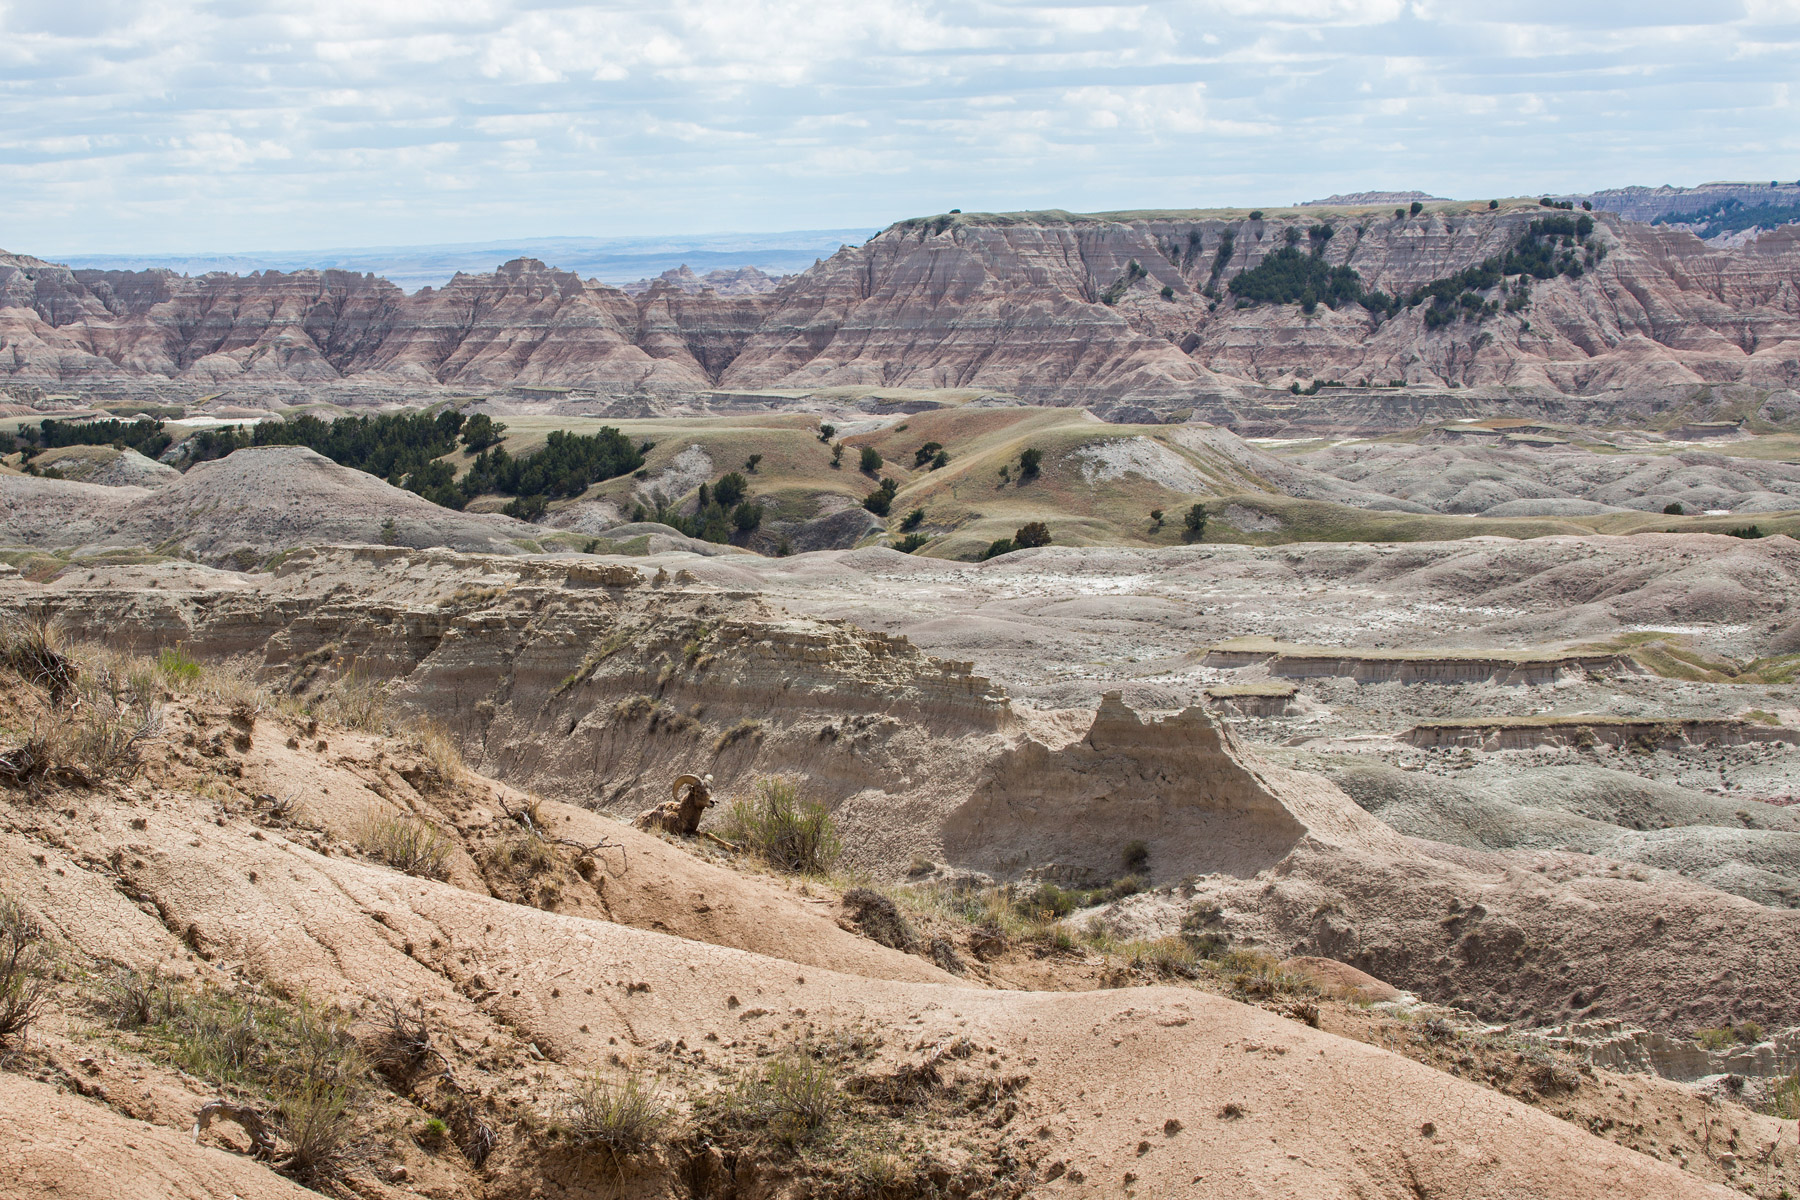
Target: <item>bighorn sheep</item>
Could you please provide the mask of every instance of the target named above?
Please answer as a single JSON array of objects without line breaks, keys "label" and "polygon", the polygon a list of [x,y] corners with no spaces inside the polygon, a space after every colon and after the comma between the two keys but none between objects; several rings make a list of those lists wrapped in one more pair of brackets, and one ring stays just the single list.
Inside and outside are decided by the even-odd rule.
[{"label": "bighorn sheep", "polygon": [[674,780],[671,787],[671,799],[656,807],[640,813],[634,821],[635,827],[648,831],[662,831],[689,838],[696,834],[705,810],[713,805],[710,774],[702,777],[691,774],[683,774]]}]

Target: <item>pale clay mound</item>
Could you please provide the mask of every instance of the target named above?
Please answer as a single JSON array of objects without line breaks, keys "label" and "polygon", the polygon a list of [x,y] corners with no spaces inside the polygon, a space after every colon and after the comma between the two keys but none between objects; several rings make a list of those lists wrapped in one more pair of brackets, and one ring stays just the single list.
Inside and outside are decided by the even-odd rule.
[{"label": "pale clay mound", "polygon": [[55,1197],[59,1200],[113,1200],[127,1196],[149,1200],[216,1200],[228,1196],[243,1200],[311,1200],[319,1194],[281,1177],[252,1159],[211,1146],[196,1146],[186,1131],[123,1118],[102,1105],[51,1086],[10,1076],[0,1091],[0,1194],[10,1197]]},{"label": "pale clay mound", "polygon": [[203,557],[215,560],[243,550],[261,557],[299,545],[383,541],[385,521],[393,519],[392,537],[397,545],[440,546],[494,553],[518,553],[515,541],[542,535],[536,527],[501,515],[463,513],[441,507],[365,473],[341,466],[303,447],[267,447],[239,451],[222,459],[202,463],[155,490],[8,476],[0,477],[0,532],[16,544],[45,548],[150,547],[175,542]]},{"label": "pale clay mound", "polygon": [[1714,798],[1648,784],[1630,776],[1598,769],[1546,771],[1522,779],[1491,771],[1473,770],[1457,781],[1373,764],[1348,763],[1333,777],[1364,808],[1404,834],[1479,850],[1568,850],[1671,871],[1760,903],[1786,906],[1790,897],[1800,897],[1800,812],[1741,799]]},{"label": "pale clay mound", "polygon": [[41,469],[54,467],[66,479],[108,486],[159,487],[180,477],[180,473],[168,465],[149,459],[133,449],[118,450],[108,446],[76,446],[47,450],[32,460]]},{"label": "pale clay mound", "polygon": [[1211,489],[1212,482],[1181,457],[1153,440],[1141,438],[1114,439],[1087,446],[1076,452],[1083,478],[1090,485],[1130,474],[1136,474],[1170,490],[1201,494]]}]

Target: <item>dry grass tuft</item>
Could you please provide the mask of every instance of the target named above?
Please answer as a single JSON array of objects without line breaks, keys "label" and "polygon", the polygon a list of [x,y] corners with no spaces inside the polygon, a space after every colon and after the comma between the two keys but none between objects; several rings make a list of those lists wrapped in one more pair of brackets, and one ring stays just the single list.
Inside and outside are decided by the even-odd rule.
[{"label": "dry grass tuft", "polygon": [[658,1090],[631,1074],[615,1080],[596,1072],[580,1078],[562,1100],[558,1125],[573,1144],[585,1150],[601,1151],[615,1158],[643,1153],[655,1147],[666,1136],[673,1114]]},{"label": "dry grass tuft", "polygon": [[762,722],[756,719],[744,718],[721,733],[714,745],[714,754],[720,754],[732,746],[746,740],[761,739],[763,731]]},{"label": "dry grass tuft", "polygon": [[98,650],[85,658],[67,657],[68,668],[52,680],[43,710],[33,717],[31,731],[20,746],[0,749],[0,782],[23,787],[41,778],[81,787],[92,787],[110,776],[129,778],[138,773],[142,746],[161,737],[163,708],[154,701],[154,681],[130,659]]},{"label": "dry grass tuft", "polygon": [[493,844],[486,855],[491,866],[507,874],[519,877],[535,876],[555,868],[557,857],[554,848],[539,838],[526,833],[507,837]]},{"label": "dry grass tuft", "polygon": [[352,1128],[349,1088],[322,1082],[310,1082],[280,1098],[275,1125],[289,1149],[282,1167],[284,1172],[303,1182],[313,1183],[332,1178],[339,1174],[351,1140]]},{"label": "dry grass tuft", "polygon": [[42,928],[17,902],[8,897],[0,896],[0,1045],[5,1045],[26,1032],[47,1006],[50,992],[49,965]]},{"label": "dry grass tuft", "polygon": [[394,814],[373,806],[367,812],[356,833],[357,846],[368,856],[410,875],[441,880],[447,876],[452,844],[435,826],[408,814]]},{"label": "dry grass tuft", "polygon": [[836,1070],[797,1047],[772,1058],[759,1069],[741,1076],[719,1104],[719,1115],[728,1125],[747,1130],[754,1130],[791,1149],[822,1133],[838,1115],[841,1107]]},{"label": "dry grass tuft", "polygon": [[431,781],[444,788],[454,788],[464,779],[467,769],[460,748],[441,724],[427,718],[419,721],[412,727],[410,741],[420,754]]},{"label": "dry grass tuft", "polygon": [[80,669],[67,646],[60,624],[48,609],[39,607],[0,622],[0,659],[29,684],[49,692],[54,702],[58,702],[74,687]]},{"label": "dry grass tuft", "polygon": [[310,698],[307,707],[311,714],[322,720],[361,732],[387,734],[394,730],[388,707],[389,698],[387,684],[367,678],[353,664],[349,670],[332,678]]}]

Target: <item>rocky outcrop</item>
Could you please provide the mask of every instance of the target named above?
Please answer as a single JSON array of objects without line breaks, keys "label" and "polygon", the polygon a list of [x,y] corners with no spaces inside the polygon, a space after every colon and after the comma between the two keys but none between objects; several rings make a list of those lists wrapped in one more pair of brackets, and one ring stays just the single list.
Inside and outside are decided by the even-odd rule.
[{"label": "rocky outcrop", "polygon": [[1159,879],[1217,872],[1248,878],[1278,863],[1308,831],[1279,800],[1227,728],[1196,707],[1162,720],[1143,720],[1113,692],[1105,696],[1084,739],[1058,748],[1028,739],[993,765],[992,776],[946,823],[946,848],[954,861],[1006,879],[1040,879],[1065,884],[1103,882],[1123,872],[1123,851],[1134,841],[1149,847],[1150,867]]},{"label": "rocky outcrop", "polygon": [[0,256],[0,377],[64,381],[115,375],[221,381],[275,379],[492,387],[504,384],[743,391],[848,385],[980,389],[1131,414],[1269,401],[1266,389],[1310,380],[1368,384],[1361,399],[1332,395],[1330,404],[1394,405],[1387,382],[1486,390],[1473,397],[1619,397],[1621,389],[1679,396],[1710,385],[1741,385],[1766,392],[1800,387],[1800,227],[1788,226],[1733,249],[1713,249],[1686,232],[1596,214],[1605,257],[1583,275],[1536,283],[1526,309],[1428,329],[1421,307],[1384,319],[1354,304],[1306,313],[1294,304],[1236,305],[1224,290],[1232,279],[1318,224],[1332,227],[1324,261],[1357,270],[1366,287],[1400,295],[1508,250],[1543,208],[1517,205],[1501,210],[1442,208],[1400,219],[1388,211],[1321,209],[1300,220],[1168,216],[960,215],[902,222],[764,293],[733,295],[659,279],[637,297],[526,258],[409,297],[382,279],[336,271],[185,278],[162,272],[75,272],[23,256]]},{"label": "rocky outcrop", "polygon": [[1490,682],[1508,686],[1550,686],[1570,678],[1642,672],[1631,656],[1615,652],[1445,651],[1392,651],[1296,645],[1251,636],[1211,646],[1201,661],[1204,666],[1231,669],[1264,664],[1271,675],[1289,679],[1346,678],[1362,683],[1420,683],[1461,684]]},{"label": "rocky outcrop", "polygon": [[1709,1076],[1730,1075],[1766,1078],[1789,1073],[1800,1054],[1800,1028],[1789,1028],[1766,1040],[1709,1050],[1691,1039],[1674,1037],[1614,1020],[1569,1023],[1525,1035],[1534,1040],[1578,1056],[1600,1067],[1621,1072],[1643,1072],[1683,1081],[1699,1080]]},{"label": "rocky outcrop", "polygon": [[1603,744],[1615,747],[1634,747],[1650,751],[1677,744],[1728,746],[1759,742],[1800,743],[1800,731],[1734,718],[1681,718],[1660,720],[1578,715],[1558,717],[1524,717],[1420,722],[1403,736],[1412,745],[1427,748],[1470,747],[1486,750],[1529,749],[1546,746],[1589,748]]}]

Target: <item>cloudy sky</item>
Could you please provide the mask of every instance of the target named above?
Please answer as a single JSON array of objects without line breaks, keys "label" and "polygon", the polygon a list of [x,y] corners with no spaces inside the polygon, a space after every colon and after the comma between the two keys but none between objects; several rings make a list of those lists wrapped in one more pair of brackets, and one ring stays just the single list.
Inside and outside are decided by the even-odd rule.
[{"label": "cloudy sky", "polygon": [[1463,198],[1728,178],[1800,178],[1800,0],[1234,0],[1067,4],[1040,0],[675,0],[578,4],[545,0],[0,0],[0,247],[43,254],[279,249],[533,237],[866,226],[947,209],[1187,207],[1282,203],[1350,190],[1418,188]]}]

